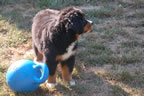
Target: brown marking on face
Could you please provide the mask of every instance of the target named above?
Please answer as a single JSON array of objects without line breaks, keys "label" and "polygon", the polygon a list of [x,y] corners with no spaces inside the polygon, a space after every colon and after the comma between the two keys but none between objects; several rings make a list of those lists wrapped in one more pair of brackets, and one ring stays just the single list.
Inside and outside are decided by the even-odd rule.
[{"label": "brown marking on face", "polygon": [[76,37],[77,40],[80,36],[77,32]]},{"label": "brown marking on face", "polygon": [[43,55],[42,54],[38,52],[36,56],[36,61],[42,61],[43,59]]},{"label": "brown marking on face", "polygon": [[68,66],[66,65],[62,66],[61,65],[62,73],[62,77],[64,82],[68,82],[72,80],[72,74],[69,70]]},{"label": "brown marking on face", "polygon": [[63,56],[60,55],[56,56],[56,61],[62,61],[62,57]]},{"label": "brown marking on face", "polygon": [[85,33],[91,30],[92,24],[89,23],[85,25],[87,26],[84,27],[84,33]]},{"label": "brown marking on face", "polygon": [[49,75],[48,77],[48,81],[46,82],[51,83],[56,83],[56,78],[57,74],[56,71],[54,75]]}]

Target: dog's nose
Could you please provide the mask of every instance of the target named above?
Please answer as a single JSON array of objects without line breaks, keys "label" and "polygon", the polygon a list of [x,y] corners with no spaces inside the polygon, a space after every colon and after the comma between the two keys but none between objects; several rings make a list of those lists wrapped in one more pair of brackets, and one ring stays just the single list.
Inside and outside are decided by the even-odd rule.
[{"label": "dog's nose", "polygon": [[93,24],[93,22],[89,20],[88,21],[92,26]]}]

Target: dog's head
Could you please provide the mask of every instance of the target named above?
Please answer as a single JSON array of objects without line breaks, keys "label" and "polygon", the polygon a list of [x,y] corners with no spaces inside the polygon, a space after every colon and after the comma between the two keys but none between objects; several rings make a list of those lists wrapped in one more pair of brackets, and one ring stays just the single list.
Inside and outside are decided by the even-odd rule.
[{"label": "dog's head", "polygon": [[78,36],[91,30],[92,24],[93,24],[92,21],[87,20],[84,15],[84,13],[80,10],[73,7],[68,7],[70,8],[63,9],[62,12],[63,12],[60,18],[60,20],[63,20],[65,25],[65,27],[68,32],[71,31],[75,32],[77,35]]}]

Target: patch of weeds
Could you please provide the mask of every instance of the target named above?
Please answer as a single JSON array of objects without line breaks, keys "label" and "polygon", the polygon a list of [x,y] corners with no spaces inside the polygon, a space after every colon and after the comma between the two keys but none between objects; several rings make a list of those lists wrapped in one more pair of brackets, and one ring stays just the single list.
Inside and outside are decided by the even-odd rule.
[{"label": "patch of weeds", "polygon": [[118,0],[118,4],[123,7],[125,8],[133,5],[131,4],[133,3],[127,2],[129,1]]},{"label": "patch of weeds", "polygon": [[79,41],[78,45],[79,43],[79,47],[83,47],[88,46],[86,45],[90,42],[87,40],[85,39],[87,38],[80,38]]},{"label": "patch of weeds", "polygon": [[27,36],[28,35],[23,32],[19,32],[18,30],[14,30],[16,31],[10,32],[6,35],[8,36],[6,41],[4,42],[6,43],[4,43],[0,46],[4,45],[6,47],[16,47],[18,45],[27,41],[29,37]]},{"label": "patch of weeds", "polygon": [[100,33],[104,33],[105,31],[105,30],[102,26],[102,28],[93,27],[92,30],[92,31],[96,32],[95,31]]},{"label": "patch of weeds", "polygon": [[103,29],[102,29],[105,34],[102,35],[101,38],[105,39],[105,38],[109,40],[114,40],[117,34],[118,35],[125,35],[121,33],[123,32],[123,29],[120,27],[122,26],[118,26],[114,25],[115,26],[110,26]]},{"label": "patch of weeds", "polygon": [[61,8],[63,8],[70,5],[78,6],[84,4],[84,1],[86,0],[69,0],[71,1],[67,0],[54,0],[56,1],[52,0],[38,0],[38,2],[41,8],[46,8],[46,7],[58,9]]},{"label": "patch of weeds", "polygon": [[132,0],[133,2],[133,7],[138,8],[144,8],[144,1],[142,0]]},{"label": "patch of weeds", "polygon": [[[108,47],[107,49],[106,46],[102,43],[96,43],[95,41],[91,41],[87,40],[89,41],[85,40],[87,41],[84,40],[83,42],[80,42],[81,47],[86,47],[84,49],[80,48],[81,50],[78,51],[78,56],[82,58],[85,54],[91,54],[95,55],[108,54],[106,55],[111,54],[113,53],[112,50],[111,51]],[[90,38],[92,39],[93,38],[92,35],[89,37],[86,38],[89,39],[87,38],[91,39]]]},{"label": "patch of weeds", "polygon": [[110,92],[111,96],[129,96],[129,94],[124,91],[120,86],[116,85],[112,86],[111,87],[112,91]]},{"label": "patch of weeds", "polygon": [[143,35],[144,35],[144,28],[142,27],[143,28],[138,28],[135,30],[138,34]]},{"label": "patch of weeds", "polygon": [[12,10],[7,12],[2,13],[3,18],[8,19],[6,20],[11,20],[12,22],[17,21],[21,22],[22,20],[22,16],[21,11],[23,10],[19,9],[14,9],[16,10]]},{"label": "patch of weeds", "polygon": [[94,48],[96,50],[105,50],[106,48],[104,44],[100,43],[99,43],[92,42],[88,44],[88,47]]},{"label": "patch of weeds", "polygon": [[41,8],[42,7],[48,6],[48,4],[51,5],[52,0],[38,0],[38,2]]},{"label": "patch of weeds", "polygon": [[127,64],[136,63],[140,62],[142,58],[139,56],[135,55],[133,56],[122,56],[120,59],[121,64]]},{"label": "patch of weeds", "polygon": [[96,56],[91,56],[88,58],[88,62],[90,65],[94,65],[99,64],[97,65],[101,64],[100,65],[111,63],[109,64],[112,64],[116,62],[115,60],[116,60],[114,56],[106,55],[100,55]]},{"label": "patch of weeds", "polygon": [[[0,51],[1,49],[0,53],[1,57],[0,58],[1,61],[4,60],[10,59],[10,55],[12,55],[12,54],[10,50],[6,50],[1,48]],[[0,64],[1,64],[1,63],[0,62]],[[3,65],[3,67],[4,67],[4,66]]]},{"label": "patch of weeds", "polygon": [[92,32],[103,32],[103,29],[94,27],[92,28]]},{"label": "patch of weeds", "polygon": [[99,65],[108,64],[127,64],[136,63],[140,62],[142,58],[138,56],[124,56],[120,57],[118,56],[114,56],[110,54],[102,54],[102,55],[88,56],[86,57],[89,64],[92,65],[101,64]]},{"label": "patch of weeds", "polygon": [[125,53],[120,55],[122,56],[119,56],[120,65],[121,64],[130,64],[137,63],[141,62],[143,57],[143,53],[142,50],[137,51],[139,50],[132,48],[124,48],[127,50],[123,52]]},{"label": "patch of weeds", "polygon": [[121,47],[124,48],[126,47],[131,48],[137,47],[141,45],[138,41],[134,40],[130,41],[123,42],[121,43]]},{"label": "patch of weeds", "polygon": [[104,33],[106,34],[101,35],[101,38],[111,40],[109,41],[114,40],[115,36],[115,32],[110,29],[111,30],[105,30]]},{"label": "patch of weeds", "polygon": [[84,56],[88,54],[88,52],[83,50],[81,51],[79,50],[77,54],[77,57],[81,60],[86,59],[86,56]]},{"label": "patch of weeds", "polygon": [[134,80],[128,85],[132,85],[130,86],[135,87],[144,88],[144,82],[143,75],[140,70],[138,73],[133,76],[133,78]]},{"label": "patch of weeds", "polygon": [[122,29],[120,29],[120,30],[116,32],[116,34],[122,36],[126,38],[130,37],[130,34]]},{"label": "patch of weeds", "polygon": [[7,67],[3,66],[2,66],[0,63],[0,72],[4,73],[5,71],[6,73]]},{"label": "patch of weeds", "polygon": [[11,0],[0,0],[0,5],[6,5],[11,3]]},{"label": "patch of weeds", "polygon": [[[87,0],[71,0],[71,2],[68,2],[70,3],[66,5],[70,5],[79,6],[84,4],[87,3]],[[66,0],[65,3],[67,2]],[[69,1],[70,0],[68,0],[68,1]]]},{"label": "patch of weeds", "polygon": [[[88,86],[82,85],[78,85],[80,86],[75,86],[73,89],[73,91],[74,89],[78,96],[79,95],[80,96],[81,95],[87,96],[88,94],[88,90],[89,90]],[[85,94],[86,95],[84,95],[84,94]]]},{"label": "patch of weeds", "polygon": [[23,22],[16,21],[16,25],[19,29],[30,30],[31,29],[32,21],[32,17],[26,16],[28,17],[24,17],[21,19]]},{"label": "patch of weeds", "polygon": [[131,64],[140,62],[142,59],[142,54],[141,53],[131,52],[128,54],[126,54],[119,57],[120,56],[117,56],[117,60],[120,61],[116,63],[120,64]]},{"label": "patch of weeds", "polygon": [[85,13],[87,17],[92,18],[90,17],[104,18],[108,18],[114,16],[118,16],[123,13],[123,7],[114,8],[108,5],[105,6],[100,8],[95,9],[83,10]]},{"label": "patch of weeds", "polygon": [[133,80],[133,76],[128,72],[126,71],[122,71],[124,72],[119,73],[119,80],[126,82],[132,81]]},{"label": "patch of weeds", "polygon": [[0,96],[7,96],[11,94],[13,96],[15,94],[10,90],[11,89],[7,87],[9,86],[7,86],[5,78],[6,78],[6,74],[5,73],[1,73],[0,71]]},{"label": "patch of weeds", "polygon": [[115,25],[110,28],[108,30],[116,34],[117,35],[119,35],[125,37],[129,37],[130,35],[123,29],[121,25]]},{"label": "patch of weeds", "polygon": [[85,0],[86,2],[87,3],[93,5],[98,5],[98,0]]},{"label": "patch of weeds", "polygon": [[11,22],[16,24],[18,28],[25,29],[30,29],[30,27],[32,23],[32,18],[30,15],[29,17],[27,16],[24,17],[22,11],[24,10],[18,9],[14,9],[14,10],[6,12],[7,13],[2,13],[3,18],[7,20],[11,21]]},{"label": "patch of weeds", "polygon": [[29,60],[32,60],[33,62],[34,56],[35,55],[31,54],[25,57],[25,58]]},{"label": "patch of weeds", "polygon": [[144,47],[144,39],[142,42],[142,47]]},{"label": "patch of weeds", "polygon": [[133,14],[133,16],[140,19],[141,17],[143,20],[144,14],[144,12],[142,11],[138,12],[135,12],[135,14]]},{"label": "patch of weeds", "polygon": [[94,43],[96,44],[91,44],[90,47],[89,45],[87,50],[89,54],[98,55],[104,54],[109,55],[111,55],[113,53],[112,50],[111,51],[108,47],[107,49],[106,46],[105,46],[101,43]]},{"label": "patch of weeds", "polygon": [[105,8],[99,8],[101,9],[97,9],[85,10],[84,11],[86,15],[86,16],[90,18],[91,17],[103,18],[110,17],[113,15],[112,12],[112,10]]},{"label": "patch of weeds", "polygon": [[[141,20],[138,25],[143,27],[144,25],[144,19]],[[144,17],[144,16],[143,14],[142,19]]]},{"label": "patch of weeds", "polygon": [[80,68],[76,67],[73,69],[72,75],[73,73],[73,78],[76,78],[74,79],[79,78],[80,78]]},{"label": "patch of weeds", "polygon": [[5,40],[0,40],[0,46],[1,48],[10,47],[15,47],[20,44],[26,42],[30,37],[27,32],[24,32],[24,30],[20,30],[15,26],[17,25],[11,24],[10,23],[10,22],[6,20],[2,19],[1,21],[0,19],[0,24],[2,29],[5,29],[5,26],[7,30],[6,34],[2,35],[1,37],[5,38],[3,39]]}]

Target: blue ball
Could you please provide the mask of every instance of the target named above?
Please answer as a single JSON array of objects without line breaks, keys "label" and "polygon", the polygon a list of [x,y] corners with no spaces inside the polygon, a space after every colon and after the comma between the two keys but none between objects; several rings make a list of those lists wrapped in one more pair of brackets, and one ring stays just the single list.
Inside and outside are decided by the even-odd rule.
[{"label": "blue ball", "polygon": [[6,75],[6,81],[8,85],[13,91],[20,92],[26,92],[35,91],[39,86],[39,85],[47,80],[49,73],[49,72],[48,68],[46,64],[36,64],[33,62],[29,60],[18,60],[9,67]]}]

